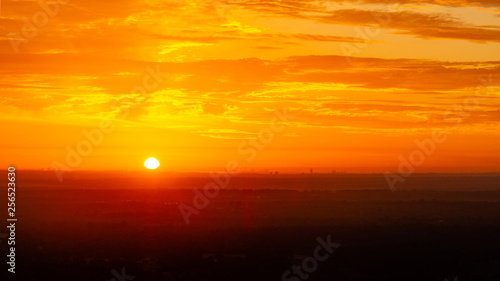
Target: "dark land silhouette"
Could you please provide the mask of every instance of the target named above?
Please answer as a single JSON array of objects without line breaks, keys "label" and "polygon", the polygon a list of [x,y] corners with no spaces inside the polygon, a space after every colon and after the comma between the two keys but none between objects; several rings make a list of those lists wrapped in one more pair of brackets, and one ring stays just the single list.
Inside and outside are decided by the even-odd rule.
[{"label": "dark land silhouette", "polygon": [[[317,270],[309,274],[308,280],[440,280],[500,280],[500,174],[415,174],[391,192],[382,174],[243,174],[231,178],[228,187],[220,191],[198,215],[192,215],[190,224],[186,224],[179,210],[179,204],[192,205],[193,188],[201,189],[211,178],[202,174],[166,174],[111,172],[76,172],[65,175],[65,180],[59,184],[53,172],[21,171],[17,171],[16,209],[18,220],[16,231],[16,276],[1,280],[46,280],[101,281],[113,279],[112,269],[121,272],[124,267],[128,276],[135,276],[134,280],[281,280],[284,272],[314,253],[318,238],[331,235],[332,241],[342,244],[326,261],[319,263]],[[1,253],[7,253],[7,245],[2,238]],[[6,195],[0,203],[6,206]]]}]

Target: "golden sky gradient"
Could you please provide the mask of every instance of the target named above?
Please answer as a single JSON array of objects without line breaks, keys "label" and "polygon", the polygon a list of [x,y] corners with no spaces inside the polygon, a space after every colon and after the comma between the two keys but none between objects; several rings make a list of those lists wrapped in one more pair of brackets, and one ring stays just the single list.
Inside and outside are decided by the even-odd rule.
[{"label": "golden sky gradient", "polygon": [[[292,171],[315,171],[382,172],[397,168],[399,155],[407,156],[416,148],[415,141],[429,138],[435,128],[443,129],[448,137],[416,172],[479,172],[500,171],[500,4],[499,0],[347,1],[181,1],[60,1],[1,1],[0,28],[0,119],[2,130],[0,163],[4,166],[13,164],[26,169],[48,169],[56,162],[64,164],[68,146],[73,147],[86,138],[82,131],[98,129],[101,120],[110,120],[114,128],[73,170],[139,170],[147,157],[154,156],[160,160],[162,169],[168,171],[202,171],[223,168],[228,160],[237,159],[245,169]],[[248,162],[238,149],[243,140],[255,138],[274,116],[273,110],[285,108],[295,117],[253,160]],[[140,95],[136,90],[146,80],[147,92]],[[32,23],[35,30],[25,28]]]}]

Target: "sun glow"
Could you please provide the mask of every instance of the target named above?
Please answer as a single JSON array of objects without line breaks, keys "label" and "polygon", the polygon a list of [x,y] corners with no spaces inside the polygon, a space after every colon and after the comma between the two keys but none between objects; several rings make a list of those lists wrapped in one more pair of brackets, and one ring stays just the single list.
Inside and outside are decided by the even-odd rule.
[{"label": "sun glow", "polygon": [[149,169],[156,169],[158,168],[160,164],[158,160],[156,158],[152,157],[150,158],[149,158],[144,162],[144,166]]}]

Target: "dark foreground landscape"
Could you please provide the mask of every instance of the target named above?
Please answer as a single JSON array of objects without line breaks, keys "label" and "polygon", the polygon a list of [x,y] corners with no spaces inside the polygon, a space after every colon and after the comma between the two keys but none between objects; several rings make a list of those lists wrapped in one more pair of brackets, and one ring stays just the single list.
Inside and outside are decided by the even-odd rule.
[{"label": "dark foreground landscape", "polygon": [[[0,248],[4,260],[1,280],[70,280],[75,281],[134,280],[138,281],[173,280],[396,280],[496,280],[500,280],[500,174],[414,175],[399,185],[394,193],[390,191],[382,175],[241,175],[232,178],[227,188],[220,191],[198,215],[191,215],[187,225],[179,209],[179,204],[193,205],[194,188],[200,189],[212,179],[198,175],[150,175],[143,173],[72,173],[60,184],[52,173],[19,171],[16,194],[17,225],[16,230],[16,274],[7,274],[7,244],[5,238],[1,239]],[[321,241],[341,244],[330,253],[323,247],[320,252],[324,261],[312,260]],[[284,273],[295,265],[301,267],[300,274]],[[2,207],[7,205],[6,196],[1,196]],[[4,227],[0,233],[8,233]],[[303,269],[304,262],[309,272]]]}]

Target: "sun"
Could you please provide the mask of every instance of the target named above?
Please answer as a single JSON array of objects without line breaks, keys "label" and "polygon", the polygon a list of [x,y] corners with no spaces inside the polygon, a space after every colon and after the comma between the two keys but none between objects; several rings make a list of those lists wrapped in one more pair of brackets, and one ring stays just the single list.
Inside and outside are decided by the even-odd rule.
[{"label": "sun", "polygon": [[144,162],[144,166],[149,169],[155,169],[159,167],[160,165],[159,161],[156,158],[152,157],[150,158],[149,158]]}]

